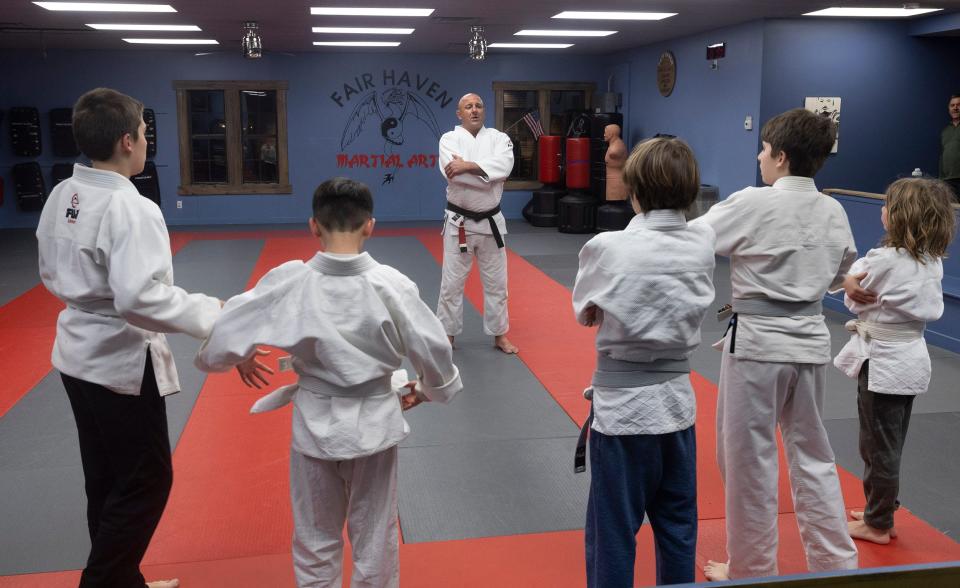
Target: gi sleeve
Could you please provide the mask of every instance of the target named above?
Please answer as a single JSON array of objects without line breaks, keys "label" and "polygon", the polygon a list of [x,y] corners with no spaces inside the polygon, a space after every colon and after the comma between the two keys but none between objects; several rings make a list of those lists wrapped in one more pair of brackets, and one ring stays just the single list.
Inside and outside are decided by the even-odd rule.
[{"label": "gi sleeve", "polygon": [[599,263],[601,247],[596,237],[586,243],[579,253],[579,265],[572,296],[575,317],[579,324],[588,326],[588,312],[591,306],[597,306],[597,312],[602,312],[601,303],[608,287],[612,282],[611,278]]},{"label": "gi sleeve", "polygon": [[482,180],[489,183],[500,182],[506,180],[509,176],[513,168],[514,160],[512,140],[505,133],[497,132],[491,152],[478,159],[475,163],[483,170],[484,175],[478,177]]},{"label": "gi sleeve", "polygon": [[273,340],[277,331],[282,331],[283,309],[277,307],[277,301],[281,299],[278,276],[284,273],[283,266],[278,266],[263,277],[253,289],[230,298],[226,303],[209,336],[203,343],[194,362],[197,368],[207,372],[221,372],[226,371],[252,356],[257,346],[264,345],[279,345],[283,342]]},{"label": "gi sleeve", "polygon": [[711,225],[716,235],[715,252],[720,255],[729,256],[737,250],[740,246],[746,242],[745,219],[748,204],[743,196],[743,192],[738,192],[731,195],[726,199],[715,204],[703,215],[693,220],[691,224],[701,223]]},{"label": "gi sleeve", "polygon": [[160,211],[152,203],[139,201],[142,196],[121,192],[115,194],[104,218],[97,240],[97,246],[104,253],[108,276],[108,283],[114,295],[114,306],[119,315],[132,325],[151,331],[168,333],[181,332],[202,340],[208,335],[220,311],[219,299],[202,294],[191,294],[173,284],[172,258],[168,233]]},{"label": "gi sleeve", "polygon": [[[851,268],[857,259],[857,251],[856,246],[845,211],[840,207],[842,215],[842,224],[845,235],[846,244],[838,271],[827,291],[833,292],[841,288],[845,276],[850,273],[861,273],[859,272],[852,272]],[[871,257],[869,251],[866,257]]]},{"label": "gi sleeve", "polygon": [[419,393],[428,400],[448,403],[463,387],[457,366],[452,362],[452,349],[444,329],[439,320],[421,299],[415,283],[409,282],[399,286],[399,295],[395,300],[396,308],[390,310],[404,348],[404,353],[416,370]]},{"label": "gi sleeve", "polygon": [[461,156],[454,133],[449,132],[442,135],[439,144],[439,162],[438,169],[444,179],[450,181],[446,176],[445,169],[447,165],[452,161],[454,155]]}]

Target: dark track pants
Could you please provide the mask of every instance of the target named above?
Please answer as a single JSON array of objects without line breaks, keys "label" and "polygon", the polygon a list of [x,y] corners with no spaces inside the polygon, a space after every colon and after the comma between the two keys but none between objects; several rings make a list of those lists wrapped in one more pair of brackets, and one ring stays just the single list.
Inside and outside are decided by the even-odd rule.
[{"label": "dark track pants", "polygon": [[142,588],[146,585],[139,566],[165,507],[172,483],[172,462],[164,398],[159,395],[148,349],[146,366],[139,396],[117,394],[99,385],[61,374],[77,424],[87,500],[87,518],[91,544],[91,551],[80,581],[80,588]]},{"label": "dark track pants", "polygon": [[620,588],[633,586],[636,551],[636,537],[646,513],[652,526],[655,544],[657,585],[694,582],[697,529],[696,472],[696,450],[695,431],[693,426],[670,434],[610,436],[590,431],[590,460],[591,482],[585,532],[587,575],[587,585],[591,588]]},{"label": "dark track pants", "polygon": [[888,530],[894,526],[894,512],[899,506],[898,496],[901,458],[915,396],[877,393],[868,390],[868,367],[869,361],[865,361],[859,374],[858,381],[859,445],[860,453],[865,465],[863,483],[867,502],[864,513],[864,521],[871,527],[882,530]]}]

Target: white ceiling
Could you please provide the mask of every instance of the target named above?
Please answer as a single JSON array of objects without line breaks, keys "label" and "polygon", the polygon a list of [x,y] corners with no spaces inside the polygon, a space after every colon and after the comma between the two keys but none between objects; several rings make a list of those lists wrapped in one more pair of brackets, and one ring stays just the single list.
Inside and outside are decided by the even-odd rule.
[{"label": "white ceiling", "polygon": [[[763,18],[795,18],[806,12],[832,6],[900,7],[901,3],[882,0],[426,0],[125,0],[171,4],[178,13],[138,14],[54,12],[43,9],[26,0],[0,0],[0,49],[78,49],[157,50],[157,46],[126,44],[121,37],[198,36],[217,39],[221,45],[214,50],[238,50],[243,20],[259,21],[265,50],[289,52],[383,51],[413,53],[463,53],[470,25],[484,25],[488,42],[560,42],[558,38],[513,37],[521,28],[619,30],[610,37],[573,39],[574,47],[562,51],[566,54],[604,54]],[[358,6],[435,7],[432,17],[410,18],[311,17],[310,6]],[[677,16],[660,21],[644,22],[559,20],[550,17],[564,10],[589,10],[678,12]],[[192,24],[204,29],[202,33],[134,33],[86,29],[84,23]],[[311,33],[311,26],[379,26],[416,28],[413,34],[394,37],[353,35],[322,35]],[[313,47],[313,40],[400,40],[401,47],[389,49],[349,49]],[[941,7],[953,12],[960,12],[960,0],[933,0],[919,4],[924,7]],[[161,49],[177,51],[208,51],[212,48],[165,46]]]}]

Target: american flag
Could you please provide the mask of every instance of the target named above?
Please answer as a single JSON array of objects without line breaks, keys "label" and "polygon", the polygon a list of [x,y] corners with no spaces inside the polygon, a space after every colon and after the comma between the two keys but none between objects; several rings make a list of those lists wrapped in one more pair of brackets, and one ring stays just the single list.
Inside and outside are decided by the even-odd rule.
[{"label": "american flag", "polygon": [[538,140],[540,136],[545,135],[539,118],[539,113],[537,110],[533,110],[524,115],[522,119],[529,128],[534,137],[535,140]]}]

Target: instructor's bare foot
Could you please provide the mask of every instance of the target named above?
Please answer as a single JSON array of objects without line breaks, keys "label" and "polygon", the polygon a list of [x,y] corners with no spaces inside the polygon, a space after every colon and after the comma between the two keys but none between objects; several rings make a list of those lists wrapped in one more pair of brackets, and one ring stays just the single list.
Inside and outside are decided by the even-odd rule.
[{"label": "instructor's bare foot", "polygon": [[162,580],[147,582],[146,585],[149,588],[179,588],[180,584],[179,579],[172,579],[168,580]]},{"label": "instructor's bare foot", "polygon": [[507,339],[506,335],[495,336],[495,346],[503,352],[507,354],[514,354],[518,353],[519,349]]},{"label": "instructor's bare foot", "polygon": [[703,568],[703,572],[708,581],[722,581],[729,580],[729,563],[717,562],[709,559],[707,563]]},{"label": "instructor's bare foot", "polygon": [[[863,521],[864,517],[864,512],[862,511],[851,510],[849,513],[850,517],[857,521]],[[893,527],[887,531],[890,538],[897,538],[897,531]]]}]

